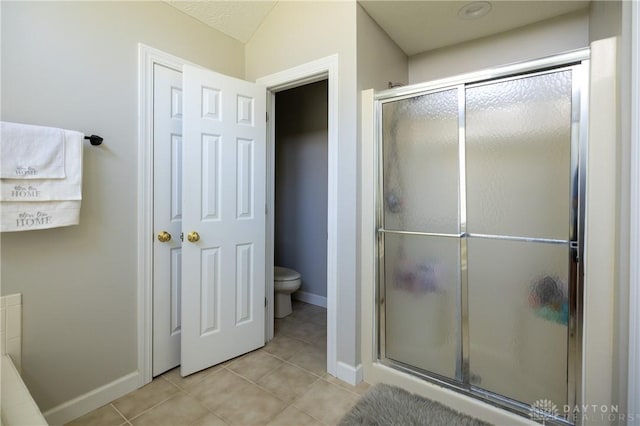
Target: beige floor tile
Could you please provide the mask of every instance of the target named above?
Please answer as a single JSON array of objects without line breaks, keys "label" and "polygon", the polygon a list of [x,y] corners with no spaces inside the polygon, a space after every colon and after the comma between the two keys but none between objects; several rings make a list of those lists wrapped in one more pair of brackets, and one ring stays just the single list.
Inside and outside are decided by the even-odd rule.
[{"label": "beige floor tile", "polygon": [[290,401],[305,392],[318,378],[305,370],[290,364],[284,364],[261,379],[256,383],[272,393],[279,398],[285,401]]},{"label": "beige floor tile", "polygon": [[326,326],[322,326],[314,323],[308,322],[299,321],[293,326],[288,330],[286,334],[290,336],[309,343],[314,343],[320,340],[326,341]]},{"label": "beige floor tile", "polygon": [[262,350],[257,350],[235,361],[227,366],[226,368],[250,380],[255,382],[281,365],[282,365],[283,361]]},{"label": "beige floor tile", "polygon": [[187,426],[225,426],[229,424],[225,422],[214,414],[209,412],[204,416],[200,418],[193,423]]},{"label": "beige floor tile", "polygon": [[326,334],[325,334],[324,338],[321,338],[312,343],[310,343],[321,351],[326,354],[327,349],[327,345]]},{"label": "beige floor tile", "polygon": [[286,403],[272,395],[266,391],[261,389],[256,385],[250,385],[240,393],[230,398],[226,398],[225,403],[217,407],[213,412],[231,425],[251,426],[254,425],[263,425],[267,423],[285,408]]},{"label": "beige floor tile", "polygon": [[326,367],[327,363],[326,356],[326,352],[313,345],[307,344],[303,349],[292,356],[288,361],[313,373],[322,377],[326,372]]},{"label": "beige floor tile", "polygon": [[268,352],[282,359],[287,360],[296,353],[303,349],[306,343],[292,337],[285,335],[278,335],[265,346],[264,351]]},{"label": "beige floor tile", "polygon": [[297,300],[295,299],[292,301],[293,315],[310,312],[326,312],[326,308]]},{"label": "beige floor tile", "polygon": [[289,316],[281,319],[274,319],[274,335],[288,335],[291,331],[295,329],[297,324],[296,320]]},{"label": "beige floor tile", "polygon": [[322,325],[326,326],[326,315],[327,309],[321,307],[309,304],[299,302],[294,304],[294,310],[291,315],[294,319],[303,321],[307,322],[311,322]]},{"label": "beige floor tile", "polygon": [[311,304],[309,304],[296,299],[294,296],[292,299],[292,305],[293,313],[299,312],[301,310],[305,309],[306,306]]},{"label": "beige floor tile", "polygon": [[209,368],[195,373],[185,377],[180,376],[180,367],[175,368],[163,374],[162,377],[170,381],[170,382],[184,390],[188,390],[189,388],[203,380],[206,376],[224,367],[220,364]]},{"label": "beige floor tile", "polygon": [[322,423],[292,406],[289,406],[272,420],[266,426],[321,426]]},{"label": "beige floor tile", "polygon": [[293,402],[295,407],[328,425],[334,425],[338,424],[340,420],[353,406],[358,401],[358,396],[339,387],[322,380],[317,380],[310,388],[307,392]]},{"label": "beige floor tile", "polygon": [[[262,349],[184,378],[180,377],[179,369],[173,369],[147,385],[70,423],[76,426],[82,425],[115,426],[135,424],[172,424],[188,426],[221,426],[229,424],[253,425],[264,424],[272,420],[272,424],[317,424],[322,418],[315,417],[311,412],[304,413],[294,407],[286,407],[288,401],[297,398],[303,406],[309,402],[299,395],[311,391],[322,394],[323,384],[356,397],[352,392],[364,392],[364,387],[353,388],[343,382],[329,383],[338,380],[326,375],[326,309],[294,300],[294,313],[286,318],[275,320],[275,339]],[[325,418],[332,419],[336,417],[326,413]],[[261,388],[250,382],[260,382]],[[339,403],[333,411],[341,410]],[[293,336],[303,337],[304,341]]]},{"label": "beige floor tile", "polygon": [[361,395],[365,393],[369,389],[370,385],[364,381],[355,386],[349,384],[337,378],[330,375],[330,374],[326,373],[322,378],[330,383],[340,386],[345,389],[358,394]]},{"label": "beige floor tile", "polygon": [[167,399],[171,396],[179,392],[179,388],[163,378],[160,377],[155,379],[150,383],[141,388],[122,397],[112,403],[128,420],[132,418],[152,407]]},{"label": "beige floor tile", "polygon": [[131,421],[134,426],[160,426],[164,425],[168,426],[183,425],[187,425],[191,424],[208,413],[204,406],[191,396],[181,392],[162,403],[145,412]]},{"label": "beige floor tile", "polygon": [[220,364],[221,365],[225,367],[238,360],[245,356],[247,354],[242,354],[238,356],[228,360]]},{"label": "beige floor tile", "polygon": [[241,395],[242,393],[251,383],[226,369],[222,369],[209,375],[202,381],[191,388],[188,393],[203,403],[204,406],[210,410],[214,410],[225,403],[228,398]]},{"label": "beige floor tile", "polygon": [[326,328],[327,324],[327,316],[326,311],[312,314],[308,317],[307,321],[320,325]]},{"label": "beige floor tile", "polygon": [[104,426],[119,426],[126,422],[126,419],[119,414],[114,407],[108,404],[93,411],[71,422],[66,424],[66,426],[82,426],[86,425]]}]

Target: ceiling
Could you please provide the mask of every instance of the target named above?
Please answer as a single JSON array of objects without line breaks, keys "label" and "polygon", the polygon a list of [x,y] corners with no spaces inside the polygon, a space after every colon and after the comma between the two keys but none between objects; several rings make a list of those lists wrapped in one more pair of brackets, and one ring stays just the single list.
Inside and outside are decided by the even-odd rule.
[{"label": "ceiling", "polygon": [[[359,2],[366,11],[408,56],[443,47],[502,32],[588,7],[589,0],[551,1],[491,1],[491,10],[488,14],[477,19],[461,19],[458,15],[459,9],[473,1],[391,0],[360,0]],[[243,43],[247,43],[278,1],[269,0],[252,1],[242,0],[189,1],[177,0],[164,0],[169,4]]]},{"label": "ceiling", "polygon": [[164,0],[164,1],[189,15],[243,43],[247,43],[260,25],[277,2],[269,0],[252,1],[236,0],[206,0],[194,1],[172,0]]}]

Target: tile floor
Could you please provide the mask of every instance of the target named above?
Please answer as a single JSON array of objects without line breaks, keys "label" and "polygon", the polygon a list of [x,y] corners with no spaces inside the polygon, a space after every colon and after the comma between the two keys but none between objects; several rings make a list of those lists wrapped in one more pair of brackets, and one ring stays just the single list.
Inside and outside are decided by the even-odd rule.
[{"label": "tile floor", "polygon": [[106,426],[133,425],[165,425],[169,426],[230,425],[335,425],[369,386],[365,383],[353,387],[326,374],[326,309],[300,302],[294,302],[294,312],[286,318],[275,321],[275,337],[263,348],[184,378],[180,376],[178,367],[156,378],[149,384],[79,418],[68,424],[73,426],[86,425]]}]

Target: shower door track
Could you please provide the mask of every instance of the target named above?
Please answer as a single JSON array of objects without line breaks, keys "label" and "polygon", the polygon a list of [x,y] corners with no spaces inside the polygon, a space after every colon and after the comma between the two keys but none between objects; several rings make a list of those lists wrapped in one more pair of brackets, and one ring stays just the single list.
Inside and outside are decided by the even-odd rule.
[{"label": "shower door track", "polygon": [[[582,362],[583,286],[583,271],[585,188],[588,105],[588,79],[589,49],[582,49],[563,54],[415,85],[399,87],[379,92],[374,95],[375,127],[375,152],[377,189],[375,194],[376,216],[376,242],[377,262],[374,297],[376,302],[374,324],[374,358],[381,364],[520,415],[530,417],[535,407],[470,384],[469,353],[470,349],[467,262],[467,240],[476,238],[566,245],[569,250],[569,311],[567,345],[567,406],[573,407],[581,403],[579,390],[582,385],[581,368]],[[466,202],[466,184],[465,89],[481,85],[558,71],[562,69],[572,69],[571,110],[571,176],[578,176],[570,183],[571,194],[578,194],[578,203],[571,208],[571,220],[568,240],[471,233],[467,233]],[[382,133],[382,105],[387,102],[403,100],[455,88],[458,94],[459,194],[459,233],[435,233],[385,229],[382,221],[384,209],[381,195],[383,191]],[[456,380],[386,357],[385,338],[385,304],[384,237],[387,234],[426,236],[460,239],[460,283],[458,296],[460,327],[459,334],[460,344],[456,370],[460,372],[461,380]],[[570,425],[575,423],[567,416],[559,412],[557,416],[545,412],[545,423]]]}]

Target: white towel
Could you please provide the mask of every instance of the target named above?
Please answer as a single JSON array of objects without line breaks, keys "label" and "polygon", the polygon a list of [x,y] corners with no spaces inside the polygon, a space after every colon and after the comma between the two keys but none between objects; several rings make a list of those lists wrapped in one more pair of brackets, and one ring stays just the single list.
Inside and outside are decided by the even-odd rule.
[{"label": "white towel", "polygon": [[65,178],[64,147],[64,133],[62,129],[5,122],[0,122],[0,178],[28,179]]},{"label": "white towel", "polygon": [[21,202],[34,201],[73,200],[81,200],[83,139],[84,135],[76,131],[64,130],[65,156],[64,160],[66,179],[31,179],[27,181],[20,179],[0,179],[0,201],[17,201]]},{"label": "white towel", "polygon": [[79,223],[80,201],[52,201],[48,202],[22,202],[0,203],[0,232],[19,231],[24,231],[76,225]]}]

